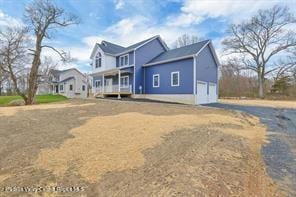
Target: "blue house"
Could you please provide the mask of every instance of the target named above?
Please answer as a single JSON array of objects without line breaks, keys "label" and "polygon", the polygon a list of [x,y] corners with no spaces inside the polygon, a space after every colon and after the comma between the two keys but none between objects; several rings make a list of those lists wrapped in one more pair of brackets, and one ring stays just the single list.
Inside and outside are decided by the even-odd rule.
[{"label": "blue house", "polygon": [[218,72],[219,62],[211,41],[207,40],[175,49],[169,49],[159,35],[142,41],[127,47],[125,47],[105,41],[96,44],[91,54],[92,63],[93,89],[94,96],[99,97],[105,97],[111,95],[115,95],[119,97],[126,95],[136,98],[144,98],[165,101],[176,102],[190,104],[200,104],[217,102]]}]

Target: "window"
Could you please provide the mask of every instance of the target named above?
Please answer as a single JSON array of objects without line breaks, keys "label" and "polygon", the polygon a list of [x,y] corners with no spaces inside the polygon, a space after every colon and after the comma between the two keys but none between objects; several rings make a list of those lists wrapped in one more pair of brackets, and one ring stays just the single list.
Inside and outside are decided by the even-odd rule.
[{"label": "window", "polygon": [[85,91],[85,85],[82,85],[82,91]]},{"label": "window", "polygon": [[73,91],[73,86],[74,85],[70,84],[69,89],[71,91]]},{"label": "window", "polygon": [[60,91],[63,91],[63,85],[60,85],[59,87]]},{"label": "window", "polygon": [[154,74],[153,77],[153,87],[159,87],[160,83],[159,84],[160,78],[159,74]]},{"label": "window", "polygon": [[101,80],[96,80],[95,83],[95,87],[97,88],[101,86]]},{"label": "window", "polygon": [[171,72],[171,86],[179,86],[179,72]]},{"label": "window", "polygon": [[97,68],[101,67],[102,61],[102,57],[100,52],[96,55],[95,62],[95,68]]},{"label": "window", "polygon": [[119,59],[119,66],[125,66],[129,65],[129,55],[127,54],[123,56],[120,56]]},{"label": "window", "polygon": [[129,85],[129,76],[123,76],[120,78],[121,82],[120,80],[121,86],[122,87],[128,87]]}]

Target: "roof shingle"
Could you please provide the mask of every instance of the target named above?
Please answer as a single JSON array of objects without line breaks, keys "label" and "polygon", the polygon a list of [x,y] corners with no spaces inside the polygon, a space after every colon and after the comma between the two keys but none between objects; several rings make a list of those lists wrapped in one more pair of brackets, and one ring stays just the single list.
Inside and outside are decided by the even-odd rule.
[{"label": "roof shingle", "polygon": [[189,45],[182,47],[166,51],[157,56],[149,62],[146,64],[149,64],[164,61],[171,59],[179,58],[187,56],[193,55],[199,52],[205,44],[206,45],[209,41],[210,40],[205,40],[203,41]]},{"label": "roof shingle", "polygon": [[132,45],[128,46],[129,47],[124,47],[110,42],[104,41],[100,44],[97,43],[102,50],[107,53],[115,55],[115,54],[122,53],[126,51],[129,51],[134,49],[148,41],[152,39],[157,37],[158,36],[154,36],[152,37],[147,39]]}]

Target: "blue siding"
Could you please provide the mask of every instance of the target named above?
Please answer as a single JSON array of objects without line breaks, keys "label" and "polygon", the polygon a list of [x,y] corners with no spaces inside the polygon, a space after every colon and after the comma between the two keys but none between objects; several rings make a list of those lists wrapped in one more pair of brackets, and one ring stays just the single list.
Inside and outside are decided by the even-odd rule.
[{"label": "blue siding", "polygon": [[135,55],[136,55],[135,62],[136,60],[135,75],[136,76],[135,83],[135,93],[138,94],[140,93],[139,87],[142,86],[144,89],[144,72],[143,65],[148,62],[161,53],[165,51],[165,49],[161,43],[158,39],[154,39],[154,40],[148,43],[136,50]]},{"label": "blue siding", "polygon": [[[144,90],[146,94],[193,94],[193,58],[182,60],[161,64],[145,67],[145,90]],[[171,86],[171,72],[175,72],[173,71],[179,71],[179,78],[180,76],[179,86]],[[153,74],[159,74],[160,76],[160,87],[156,88],[153,88]]]},{"label": "blue siding", "polygon": [[198,56],[196,60],[196,79],[201,81],[217,83],[217,65],[214,58],[209,46],[208,46],[204,48]]},{"label": "blue siding", "polygon": [[[134,63],[134,51],[132,51],[128,53],[129,55],[129,65],[133,65]],[[122,56],[122,55],[118,56],[116,58],[116,67],[119,67],[119,57]],[[126,54],[122,54],[124,55]]]}]

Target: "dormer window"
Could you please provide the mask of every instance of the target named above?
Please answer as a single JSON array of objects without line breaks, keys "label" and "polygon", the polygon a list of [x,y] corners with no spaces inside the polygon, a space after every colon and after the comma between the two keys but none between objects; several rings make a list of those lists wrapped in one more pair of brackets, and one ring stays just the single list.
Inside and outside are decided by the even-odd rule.
[{"label": "dormer window", "polygon": [[126,55],[120,56],[119,59],[119,66],[125,66],[129,65],[129,56],[127,53]]},{"label": "dormer window", "polygon": [[96,55],[95,62],[95,68],[97,68],[101,67],[102,63],[102,57],[100,52]]}]

